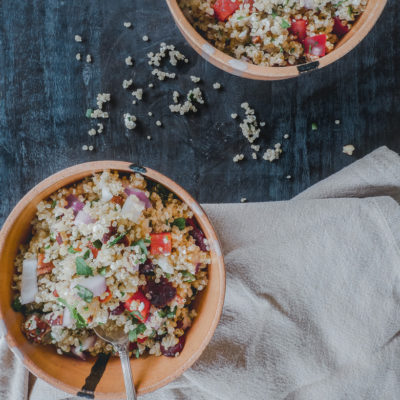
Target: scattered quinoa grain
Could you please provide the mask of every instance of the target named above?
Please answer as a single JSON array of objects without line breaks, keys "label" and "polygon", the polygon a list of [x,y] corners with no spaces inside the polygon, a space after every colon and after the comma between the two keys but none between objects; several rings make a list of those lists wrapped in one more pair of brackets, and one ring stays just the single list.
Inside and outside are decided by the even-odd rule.
[{"label": "scattered quinoa grain", "polygon": [[287,175],[286,178],[288,180],[290,180],[292,178],[291,175]]},{"label": "scattered quinoa grain", "polygon": [[147,140],[151,140],[151,136],[147,136]]},{"label": "scattered quinoa grain", "polygon": [[125,89],[127,89],[132,85],[133,81],[132,79],[128,80],[123,80],[122,87]]},{"label": "scattered quinoa grain", "polygon": [[262,121],[261,123],[260,121],[260,127],[264,127],[266,124],[266,123]]},{"label": "scattered quinoa grain", "polygon": [[89,54],[87,54],[86,57],[86,61],[87,63],[91,63],[92,61],[91,55]]},{"label": "scattered quinoa grain", "polygon": [[98,123],[97,126],[98,126],[97,133],[102,133],[104,128],[103,123]]},{"label": "scattered quinoa grain", "polygon": [[238,162],[244,159],[244,154],[236,154],[233,158],[233,162],[237,163]]},{"label": "scattered quinoa grain", "polygon": [[83,151],[87,151],[88,150],[88,146],[87,145],[83,145],[82,148]]},{"label": "scattered quinoa grain", "polygon": [[124,117],[124,122],[127,129],[131,130],[135,129],[136,125],[136,116],[132,115],[128,113],[126,113],[122,116]]},{"label": "scattered quinoa grain", "polygon": [[200,77],[198,77],[191,75],[193,76],[190,76],[191,81],[195,83],[201,82],[200,81]]},{"label": "scattered quinoa grain", "polygon": [[94,146],[92,145],[91,144],[88,148],[89,151],[93,151],[94,150]]},{"label": "scattered quinoa grain", "polygon": [[88,132],[89,136],[95,136],[97,132],[94,128],[91,128]]},{"label": "scattered quinoa grain", "polygon": [[75,35],[75,37],[74,38],[76,42],[82,42],[82,37],[79,35]]},{"label": "scattered quinoa grain", "polygon": [[280,143],[276,143],[274,146],[274,149],[267,149],[263,156],[263,159],[267,161],[272,162],[279,159],[282,152],[281,145]]},{"label": "scattered quinoa grain", "polygon": [[240,202],[243,203],[247,202],[247,198],[244,197],[240,199]]},{"label": "scattered quinoa grain", "polygon": [[133,61],[131,56],[129,56],[125,58],[125,63],[127,66],[131,66],[133,65]]},{"label": "scattered quinoa grain", "polygon": [[148,116],[151,117],[153,115],[152,112],[148,112]]},{"label": "scattered quinoa grain", "polygon": [[77,53],[75,57],[76,59],[76,60],[80,61],[81,59],[81,54],[79,53]]},{"label": "scattered quinoa grain", "polygon": [[150,38],[146,35],[145,34],[142,38],[143,41],[147,42],[149,39]]},{"label": "scattered quinoa grain", "polygon": [[236,119],[238,115],[237,113],[232,113],[231,116],[232,119]]},{"label": "scattered quinoa grain", "polygon": [[132,26],[132,23],[130,22],[125,22],[123,23],[124,27],[129,28],[133,27]]},{"label": "scattered quinoa grain", "polygon": [[283,137],[285,138],[283,139],[288,139],[289,138],[289,134],[285,134]]},{"label": "scattered quinoa grain", "polygon": [[213,82],[213,87],[216,91],[217,90],[221,88],[221,84],[219,82],[215,82],[214,84]]},{"label": "scattered quinoa grain", "polygon": [[156,125],[160,127],[161,125],[162,127],[162,122],[158,120],[156,121]]},{"label": "scattered quinoa grain", "polygon": [[341,121],[337,119],[336,121],[335,119],[335,124],[338,125],[342,122]]},{"label": "scattered quinoa grain", "polygon": [[343,146],[343,153],[344,153],[350,156],[353,155],[354,150],[355,152],[355,147],[351,144]]},{"label": "scattered quinoa grain", "polygon": [[154,86],[154,84],[153,83],[149,83],[148,86],[149,88],[153,88]]}]

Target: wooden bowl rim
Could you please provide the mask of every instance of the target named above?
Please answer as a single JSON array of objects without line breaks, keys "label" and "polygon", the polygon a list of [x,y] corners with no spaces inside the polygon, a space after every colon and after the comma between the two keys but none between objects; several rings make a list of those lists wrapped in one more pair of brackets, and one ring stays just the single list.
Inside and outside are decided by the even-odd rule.
[{"label": "wooden bowl rim", "polygon": [[380,16],[388,0],[369,0],[367,7],[361,17],[364,15],[364,20],[355,33],[347,40],[340,44],[331,52],[317,61],[295,66],[273,67],[261,66],[246,62],[236,59],[216,48],[209,42],[199,34],[186,18],[179,6],[176,0],[166,0],[168,6],[177,26],[185,38],[198,54],[215,66],[231,74],[249,79],[258,80],[275,80],[290,79],[305,73],[325,67],[341,58],[349,52],[359,44],[371,30]]},{"label": "wooden bowl rim", "polygon": [[[197,349],[181,367],[155,384],[140,389],[137,394],[143,394],[151,392],[173,381],[185,372],[200,356],[210,341],[220,320],[224,302],[226,286],[226,279],[225,266],[219,239],[213,226],[205,212],[195,199],[181,186],[166,176],[157,171],[147,167],[138,167],[131,162],[111,160],[104,160],[78,164],[56,172],[33,187],[15,206],[7,218],[0,232],[0,260],[2,256],[7,238],[21,212],[29,202],[48,197],[48,195],[41,197],[45,190],[67,177],[71,179],[69,183],[61,184],[52,190],[50,194],[63,187],[77,182],[94,173],[105,170],[114,170],[129,173],[138,173],[165,186],[189,206],[198,221],[210,231],[206,235],[212,245],[210,251],[215,253],[214,263],[220,277],[220,284],[215,312],[207,334],[202,340]],[[75,395],[80,388],[71,386],[53,377],[48,375],[37,366],[18,348],[14,339],[7,330],[7,322],[4,318],[3,305],[0,301],[0,333],[4,334],[9,347],[14,354],[32,374],[64,392]],[[126,392],[114,393],[101,392],[95,391],[95,397],[101,399],[117,399],[124,398]],[[132,167],[140,169],[135,171]]]}]

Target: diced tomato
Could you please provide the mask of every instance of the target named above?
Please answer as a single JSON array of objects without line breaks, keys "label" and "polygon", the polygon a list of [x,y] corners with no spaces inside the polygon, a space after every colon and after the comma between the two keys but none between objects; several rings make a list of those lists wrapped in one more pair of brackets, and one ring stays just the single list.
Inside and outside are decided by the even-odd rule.
[{"label": "diced tomato", "polygon": [[100,250],[96,248],[93,244],[89,242],[87,246],[91,251],[94,259],[97,257],[99,251]]},{"label": "diced tomato", "polygon": [[150,307],[151,305],[149,300],[144,295],[141,290],[139,290],[131,296],[124,304],[125,308],[135,316],[140,322],[144,323],[148,319]]},{"label": "diced tomato", "polygon": [[60,245],[64,242],[63,241],[62,237],[60,233],[58,233],[56,237],[56,240],[59,245]]},{"label": "diced tomato", "polygon": [[349,29],[347,25],[344,25],[340,19],[341,18],[336,17],[334,19],[334,23],[333,30],[332,32],[340,37],[344,36],[345,34],[349,32]]},{"label": "diced tomato", "polygon": [[53,291],[53,296],[57,298],[59,297],[59,295],[56,289]]},{"label": "diced tomato", "polygon": [[52,262],[44,263],[44,261],[45,255],[41,253],[38,256],[38,263],[37,274],[38,276],[44,274],[50,273],[53,269],[54,268],[54,264]]},{"label": "diced tomato", "polygon": [[89,316],[87,320],[87,323],[91,323],[93,320],[93,316]]},{"label": "diced tomato", "polygon": [[171,253],[172,247],[172,240],[171,233],[159,233],[155,234],[151,234],[151,239],[150,250],[151,254],[156,255],[162,254],[167,255]]},{"label": "diced tomato", "polygon": [[105,290],[106,297],[102,299],[100,297],[99,300],[102,303],[108,302],[112,297],[112,294],[109,288],[107,286],[106,292]]},{"label": "diced tomato", "polygon": [[308,22],[309,21],[302,19],[298,19],[300,20],[293,20],[289,29],[289,30],[292,34],[297,36],[298,40],[302,42],[306,37],[306,29]]},{"label": "diced tomato", "polygon": [[185,304],[185,301],[181,296],[177,295],[176,294],[175,299],[176,303],[181,305]]},{"label": "diced tomato", "polygon": [[230,16],[239,8],[241,3],[240,0],[234,0],[236,1],[228,0],[217,0],[213,7],[215,14],[219,21],[226,21],[228,18]]},{"label": "diced tomato", "polygon": [[124,202],[124,199],[120,196],[113,196],[111,200],[111,202],[115,204],[120,204],[118,205],[122,206]]},{"label": "diced tomato", "polygon": [[115,235],[117,232],[117,227],[110,226],[108,232],[105,233],[102,238],[102,242],[105,244],[106,243],[110,240],[111,236]]},{"label": "diced tomato", "polygon": [[261,37],[259,36],[256,36],[252,37],[252,43],[256,44],[257,43],[261,43]]},{"label": "diced tomato", "polygon": [[318,35],[311,37],[307,37],[304,41],[305,54],[307,54],[320,57],[324,56],[326,52],[326,44],[327,38],[325,34],[320,34],[322,35]]},{"label": "diced tomato", "polygon": [[137,342],[140,343],[144,343],[147,339],[147,337],[143,337],[145,338],[137,338]]},{"label": "diced tomato", "polygon": [[37,343],[42,342],[43,338],[49,332],[51,328],[47,322],[41,319],[36,315],[31,315],[25,323],[23,327],[26,334],[27,338]]}]

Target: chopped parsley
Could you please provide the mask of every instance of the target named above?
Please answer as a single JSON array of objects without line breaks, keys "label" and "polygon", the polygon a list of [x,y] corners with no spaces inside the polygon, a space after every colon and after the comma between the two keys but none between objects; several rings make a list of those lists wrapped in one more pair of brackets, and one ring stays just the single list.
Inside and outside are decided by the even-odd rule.
[{"label": "chopped parsley", "polygon": [[77,251],[76,251],[71,245],[68,249],[68,251],[70,254],[74,254],[79,252]]},{"label": "chopped parsley", "polygon": [[90,255],[90,250],[88,250],[84,253],[83,258],[84,260],[88,259]]},{"label": "chopped parsley", "polygon": [[93,112],[93,110],[91,109],[87,109],[86,113],[86,117],[89,118],[91,118],[91,116]]},{"label": "chopped parsley", "polygon": [[91,268],[86,264],[85,260],[81,257],[77,257],[75,261],[76,267],[76,272],[78,275],[89,276],[93,276],[93,272]]},{"label": "chopped parsley", "polygon": [[171,225],[174,226],[176,226],[180,229],[178,230],[182,230],[184,229],[186,225],[186,221],[185,218],[178,218],[174,220]]},{"label": "chopped parsley", "polygon": [[92,243],[95,248],[97,249],[101,249],[102,247],[102,242],[98,239],[96,240]]},{"label": "chopped parsley", "polygon": [[106,272],[106,267],[102,267],[99,272],[101,274],[99,275],[105,276]]},{"label": "chopped parsley", "polygon": [[54,199],[51,205],[51,208],[54,209],[56,207],[57,203],[56,199],[55,201]]},{"label": "chopped parsley", "polygon": [[126,236],[128,232],[125,232],[119,235],[113,240],[108,244],[108,247],[111,247],[115,245],[116,244]]},{"label": "chopped parsley", "polygon": [[143,333],[146,329],[146,325],[142,323],[138,325],[137,326],[137,327],[129,332],[128,336],[130,342],[133,342],[137,341],[137,337],[138,335]]},{"label": "chopped parsley", "polygon": [[313,123],[312,123],[311,127],[313,131],[317,130],[318,128],[317,124],[315,122]]},{"label": "chopped parsley", "polygon": [[77,310],[76,307],[70,306],[65,299],[59,298],[58,297],[58,302],[68,308],[72,316],[75,320],[77,329],[82,329],[86,327],[87,325],[85,320],[82,316]]},{"label": "chopped parsley", "polygon": [[93,299],[93,292],[81,285],[77,284],[75,287],[75,288],[77,291],[78,296],[86,302],[89,303],[91,303]]},{"label": "chopped parsley", "polygon": [[286,29],[290,28],[291,25],[286,21],[287,20],[282,19],[281,24],[282,29]]},{"label": "chopped parsley", "polygon": [[182,275],[185,279],[183,280],[186,282],[192,282],[196,280],[196,276],[191,273],[187,271],[180,271]]}]

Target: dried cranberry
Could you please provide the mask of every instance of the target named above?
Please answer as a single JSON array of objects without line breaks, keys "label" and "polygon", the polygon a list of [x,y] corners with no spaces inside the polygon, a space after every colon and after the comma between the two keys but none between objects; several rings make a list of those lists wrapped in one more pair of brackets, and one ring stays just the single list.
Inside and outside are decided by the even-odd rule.
[{"label": "dried cranberry", "polygon": [[206,238],[204,234],[200,228],[198,227],[197,223],[194,218],[189,218],[187,219],[186,220],[186,225],[192,227],[192,229],[189,233],[194,239],[197,246],[203,251],[207,251],[207,249],[206,245],[204,241]]},{"label": "dried cranberry", "polygon": [[108,242],[112,236],[116,234],[117,232],[117,227],[110,226],[109,229],[109,231],[103,235],[102,240],[102,241],[104,244]]},{"label": "dried cranberry", "polygon": [[125,247],[128,247],[130,244],[130,242],[127,236],[125,236],[118,242],[124,244]]},{"label": "dried cranberry", "polygon": [[154,266],[151,260],[150,259],[146,259],[145,263],[139,265],[139,270],[140,274],[149,275],[154,275]]},{"label": "dried cranberry", "polygon": [[111,311],[110,313],[113,315],[119,315],[123,313],[125,309],[124,304],[123,302],[120,302],[118,307]]},{"label": "dried cranberry", "polygon": [[179,338],[179,342],[174,346],[170,347],[166,349],[161,345],[160,348],[161,353],[165,356],[170,357],[175,357],[176,354],[181,352],[183,350],[185,343],[185,335],[184,335]]},{"label": "dried cranberry", "polygon": [[172,286],[172,285],[167,279],[163,278],[158,284],[153,281],[148,281],[146,288],[147,293],[151,296],[150,301],[154,306],[161,308],[165,307],[176,295],[176,288]]},{"label": "dried cranberry", "polygon": [[128,346],[129,353],[130,352],[131,352],[137,349],[138,347],[137,342],[130,342]]}]

